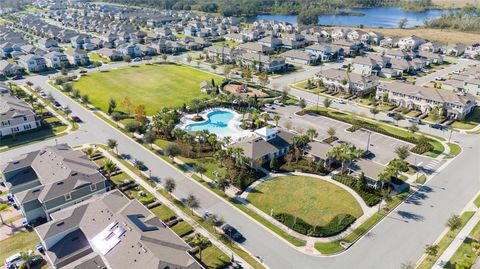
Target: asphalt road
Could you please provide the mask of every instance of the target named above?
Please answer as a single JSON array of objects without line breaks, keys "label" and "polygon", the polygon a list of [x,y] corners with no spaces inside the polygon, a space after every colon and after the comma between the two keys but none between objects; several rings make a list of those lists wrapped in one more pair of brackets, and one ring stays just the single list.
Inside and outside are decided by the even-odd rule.
[{"label": "asphalt road", "polygon": [[[195,181],[188,178],[135,142],[50,86],[45,81],[47,77],[38,76],[29,78],[35,85],[52,92],[55,98],[61,103],[69,106],[73,114],[84,120],[78,131],[69,135],[41,142],[1,153],[0,158],[2,162],[14,156],[45,146],[63,142],[72,144],[91,143],[105,143],[109,137],[118,140],[120,153],[125,153],[144,162],[147,167],[151,169],[152,175],[160,181],[167,177],[173,177],[177,182],[176,196],[183,198],[192,193],[198,197],[201,207],[200,211],[207,209],[224,217],[225,221],[236,227],[247,239],[242,245],[255,255],[261,256],[270,268],[367,268],[399,268],[401,263],[407,261],[416,261],[423,253],[424,245],[433,242],[445,227],[445,222],[451,214],[458,213],[477,192],[480,186],[480,142],[478,137],[455,134],[455,139],[460,140],[465,150],[444,169],[437,171],[422,191],[396,209],[392,214],[378,225],[364,238],[354,245],[346,252],[340,255],[329,257],[314,257],[298,251],[232,206],[202,187]],[[310,102],[315,102],[317,96],[298,91]],[[356,106],[342,105],[342,108],[355,110],[364,109]]]}]

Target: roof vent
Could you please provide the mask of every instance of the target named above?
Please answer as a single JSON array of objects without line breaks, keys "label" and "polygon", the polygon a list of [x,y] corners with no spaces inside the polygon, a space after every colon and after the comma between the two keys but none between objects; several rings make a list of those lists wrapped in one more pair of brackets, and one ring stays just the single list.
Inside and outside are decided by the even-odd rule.
[{"label": "roof vent", "polygon": [[65,224],[64,223],[63,221],[56,223],[56,226],[59,227]]},{"label": "roof vent", "polygon": [[55,183],[58,185],[63,185],[65,183],[62,181]]}]

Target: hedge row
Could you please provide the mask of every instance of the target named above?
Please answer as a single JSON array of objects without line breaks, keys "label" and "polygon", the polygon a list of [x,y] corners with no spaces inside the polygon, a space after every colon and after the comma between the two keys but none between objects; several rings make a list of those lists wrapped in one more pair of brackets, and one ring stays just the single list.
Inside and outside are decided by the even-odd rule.
[{"label": "hedge row", "polygon": [[351,215],[347,214],[343,214],[335,216],[327,225],[323,226],[313,226],[306,222],[300,218],[296,218],[292,215],[287,213],[279,213],[274,215],[274,218],[296,232],[306,235],[314,237],[326,237],[336,235],[340,233],[349,227],[356,219],[356,218]]},{"label": "hedge row", "polygon": [[364,189],[360,189],[357,185],[357,179],[347,175],[343,175],[337,174],[331,178],[351,188],[357,192],[365,202],[370,207],[377,204],[381,201],[381,197],[378,195],[377,190],[371,187],[368,187]]}]

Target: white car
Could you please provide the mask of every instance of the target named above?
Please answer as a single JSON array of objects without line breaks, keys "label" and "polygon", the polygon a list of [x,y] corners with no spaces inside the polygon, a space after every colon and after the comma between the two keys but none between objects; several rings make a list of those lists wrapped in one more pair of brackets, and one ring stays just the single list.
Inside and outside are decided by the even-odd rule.
[{"label": "white car", "polygon": [[277,100],[275,100],[274,103],[275,104],[279,106],[283,106],[285,105],[281,102]]},{"label": "white car", "polygon": [[334,99],[333,102],[340,104],[345,104],[346,102],[342,99]]},{"label": "white car", "polygon": [[264,106],[267,108],[273,108],[273,107],[270,103],[266,103]]},{"label": "white car", "polygon": [[[5,264],[7,268],[18,268],[16,267],[20,265],[21,261],[22,263],[21,253],[17,253],[9,257],[5,260]],[[33,251],[31,250],[27,250],[27,253],[30,255],[34,254],[33,253]]]},{"label": "white car", "polygon": [[436,81],[442,81],[443,79],[444,78],[438,76],[434,78]]}]

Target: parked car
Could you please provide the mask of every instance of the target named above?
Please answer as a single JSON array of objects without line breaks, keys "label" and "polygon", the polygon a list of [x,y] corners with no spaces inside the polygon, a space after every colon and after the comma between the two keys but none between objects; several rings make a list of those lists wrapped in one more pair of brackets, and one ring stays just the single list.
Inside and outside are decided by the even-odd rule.
[{"label": "parked car", "polygon": [[396,117],[394,116],[398,113],[396,112],[390,112],[386,115],[389,117],[393,117],[391,118]]},{"label": "parked car", "polygon": [[342,99],[336,98],[338,99],[334,99],[333,102],[340,104],[345,104],[346,102]]},{"label": "parked car", "polygon": [[23,76],[19,75],[17,75],[12,78],[14,80],[18,80],[23,79]]},{"label": "parked car", "polygon": [[18,209],[19,208],[15,201],[10,201],[10,205],[16,209]]},{"label": "parked car", "polygon": [[438,76],[434,78],[436,81],[442,81],[445,79],[443,78]]},{"label": "parked car", "polygon": [[7,196],[7,200],[10,202],[13,202],[14,200],[14,198],[12,194],[8,194]]},{"label": "parked car", "polygon": [[55,107],[61,107],[61,105],[58,101],[54,101],[53,103]]},{"label": "parked car", "polygon": [[420,118],[413,118],[409,120],[411,123],[421,124],[422,122]]},{"label": "parked car", "polygon": [[35,248],[39,253],[44,254],[45,251],[42,244],[40,243],[36,245]]},{"label": "parked car", "polygon": [[31,227],[31,226],[28,221],[24,218],[22,220],[22,227],[27,228]]},{"label": "parked car", "polygon": [[17,265],[18,265],[22,262],[21,255],[22,254],[18,253],[6,258],[5,263],[5,264],[8,269],[12,269],[17,267]]},{"label": "parked car", "polygon": [[276,100],[275,99],[274,104],[280,106],[284,106],[283,102]]},{"label": "parked car", "polygon": [[81,74],[87,73],[87,70],[83,69],[78,72]]},{"label": "parked car", "polygon": [[41,91],[40,94],[42,97],[46,97],[48,95],[43,91]]},{"label": "parked car", "polygon": [[137,58],[133,58],[135,59],[132,61],[137,62],[138,62],[142,60],[143,59],[139,57],[135,57]]},{"label": "parked car", "polygon": [[203,213],[202,217],[205,219],[207,219],[213,215],[213,213],[207,210]]},{"label": "parked car", "polygon": [[443,125],[439,124],[430,124],[429,126],[434,129],[443,130],[447,129],[447,127]]},{"label": "parked car", "polygon": [[71,116],[71,119],[75,122],[80,123],[83,121],[77,116]]},{"label": "parked car", "polygon": [[91,69],[97,67],[95,65],[91,64],[85,67]]},{"label": "parked car", "polygon": [[264,106],[267,108],[272,109],[273,107],[270,103],[266,103]]},{"label": "parked car", "polygon": [[222,231],[228,236],[235,241],[240,242],[244,240],[244,238],[235,228],[228,224],[225,224],[221,226]]},{"label": "parked car", "polygon": [[67,105],[62,105],[61,108],[64,112],[65,111],[69,109],[69,106]]}]

